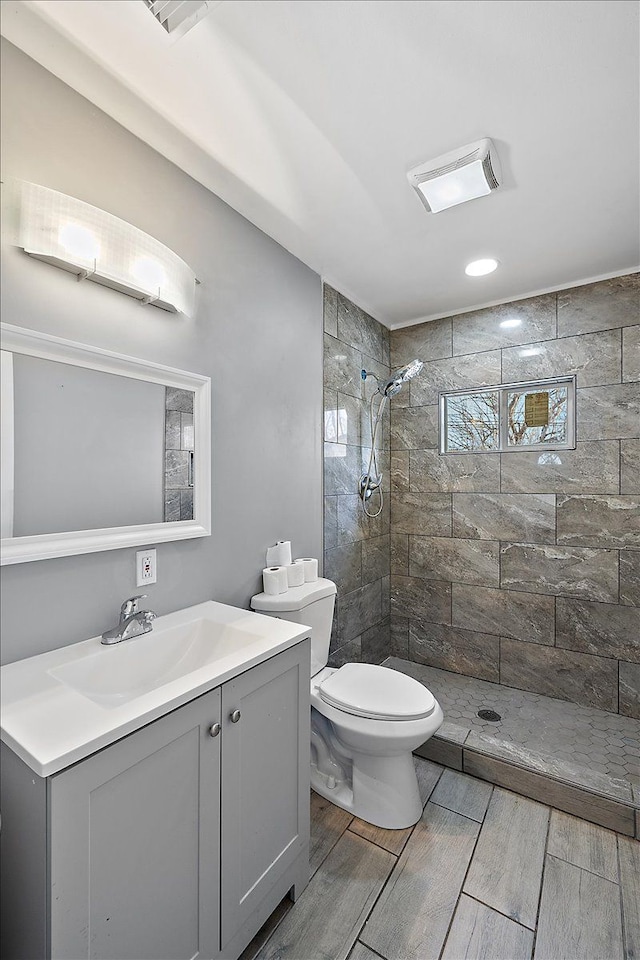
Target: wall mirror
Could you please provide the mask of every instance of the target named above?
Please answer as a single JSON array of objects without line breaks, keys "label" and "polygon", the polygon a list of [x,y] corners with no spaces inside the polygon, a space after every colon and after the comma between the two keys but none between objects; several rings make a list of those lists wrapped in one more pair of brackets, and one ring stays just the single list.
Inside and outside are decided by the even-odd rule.
[{"label": "wall mirror", "polygon": [[1,563],[8,564],[210,535],[210,378],[6,324],[0,324],[1,396]]}]

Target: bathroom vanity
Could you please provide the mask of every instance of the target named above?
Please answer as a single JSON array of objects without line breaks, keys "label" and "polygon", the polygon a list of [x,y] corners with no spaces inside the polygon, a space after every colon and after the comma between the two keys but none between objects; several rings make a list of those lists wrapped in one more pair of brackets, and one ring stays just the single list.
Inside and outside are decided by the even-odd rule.
[{"label": "bathroom vanity", "polygon": [[3,670],[2,767],[2,954],[5,959],[86,958],[156,960],[237,958],[286,893],[296,898],[309,880],[309,628],[211,602],[159,618],[151,633],[111,647],[101,646],[98,638],[12,664]]}]

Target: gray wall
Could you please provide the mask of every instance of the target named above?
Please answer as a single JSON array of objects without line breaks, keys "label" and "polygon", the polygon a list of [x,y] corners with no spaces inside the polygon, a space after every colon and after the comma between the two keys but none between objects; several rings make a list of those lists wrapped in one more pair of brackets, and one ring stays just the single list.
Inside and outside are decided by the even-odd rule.
[{"label": "gray wall", "polygon": [[[149,588],[149,605],[160,614],[211,598],[245,607],[258,588],[267,545],[281,538],[292,539],[296,556],[320,556],[322,545],[321,385],[322,381],[322,298],[320,278],[192,179],[9,44],[2,41],[2,125],[3,177],[30,180],[85,200],[131,222],[169,246],[193,267],[200,281],[195,318],[170,315],[95,284],[81,283],[57,268],[30,259],[12,245],[10,235],[3,236],[2,318],[8,322],[212,376],[213,512],[212,537],[158,546],[158,583]],[[135,592],[135,549],[3,567],[2,622],[2,657],[7,662],[95,635],[113,624],[123,598]]]},{"label": "gray wall", "polygon": [[[336,581],[338,592],[329,663],[336,666],[348,661],[380,662],[389,653],[389,422],[388,409],[384,416],[379,464],[383,471],[384,508],[378,519],[365,518],[357,491],[359,478],[366,470],[370,448],[369,399],[378,386],[372,377],[363,383],[360,375],[362,367],[385,380],[389,375],[389,331],[348,299],[325,284],[324,291],[324,389],[325,423],[324,464],[325,575]],[[378,501],[375,493],[370,512],[377,510]],[[340,433],[334,428],[339,419],[341,424]]]},{"label": "gray wall", "polygon": [[[640,275],[632,275],[394,331],[391,336],[391,362],[396,366],[417,355],[426,362],[421,376],[393,402],[391,417],[392,498],[391,503],[391,651],[396,655],[444,669],[640,718],[640,384]],[[538,379],[577,373],[577,450],[558,452],[558,463],[540,462],[538,452],[444,456],[438,455],[438,391]],[[500,322],[517,317],[521,324],[503,329]],[[523,348],[524,344],[539,347],[537,354]]]},{"label": "gray wall", "polygon": [[14,377],[15,471],[14,536],[21,536],[163,521],[165,386],[39,358],[17,355],[13,357]]}]

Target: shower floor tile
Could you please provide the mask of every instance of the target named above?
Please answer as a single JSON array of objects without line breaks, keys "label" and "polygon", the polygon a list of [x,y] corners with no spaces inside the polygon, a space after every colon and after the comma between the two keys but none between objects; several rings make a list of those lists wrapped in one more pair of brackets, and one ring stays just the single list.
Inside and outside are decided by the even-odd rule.
[{"label": "shower floor tile", "polygon": [[[504,759],[521,762],[530,754],[539,754],[541,764],[553,767],[556,760],[563,771],[575,774],[579,782],[587,778],[593,780],[597,790],[598,777],[607,777],[640,787],[640,721],[588,707],[449,672],[391,656],[383,664],[414,677],[429,688],[441,705],[446,720],[439,735],[444,739],[464,742],[466,746],[496,743],[503,745],[503,750],[487,750]],[[500,722],[484,721],[477,714],[480,709],[490,709],[501,715]]]}]

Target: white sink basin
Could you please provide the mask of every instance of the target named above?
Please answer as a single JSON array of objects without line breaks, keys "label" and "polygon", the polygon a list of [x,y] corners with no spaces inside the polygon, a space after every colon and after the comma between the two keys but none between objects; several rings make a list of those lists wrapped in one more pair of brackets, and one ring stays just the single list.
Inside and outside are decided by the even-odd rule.
[{"label": "white sink basin", "polygon": [[210,601],[155,619],[152,632],[111,645],[102,645],[99,636],[8,665],[0,670],[1,739],[40,777],[50,776],[155,719],[218,686],[311,635],[309,627]]},{"label": "white sink basin", "polygon": [[221,659],[256,645],[261,639],[260,634],[205,618],[200,618],[189,623],[163,628],[155,627],[151,632],[113,645],[105,652],[103,644],[96,652],[48,671],[49,675],[83,696],[97,703],[110,708],[119,706]]}]

